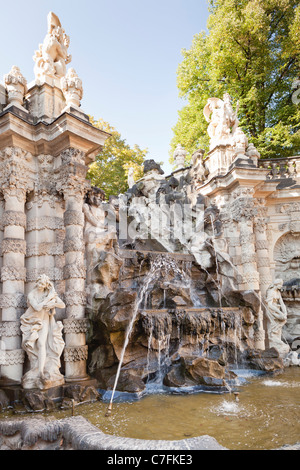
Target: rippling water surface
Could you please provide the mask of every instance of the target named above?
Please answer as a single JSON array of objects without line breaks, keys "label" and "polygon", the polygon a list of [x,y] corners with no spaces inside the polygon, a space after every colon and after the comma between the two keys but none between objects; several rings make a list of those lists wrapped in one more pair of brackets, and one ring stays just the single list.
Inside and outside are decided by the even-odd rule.
[{"label": "rippling water surface", "polygon": [[[239,399],[237,403],[233,394],[222,394],[202,393],[181,395],[161,393],[148,395],[138,401],[127,403],[114,403],[111,417],[105,418],[107,403],[100,402],[77,406],[74,414],[82,414],[105,433],[134,438],[175,440],[204,435],[214,436],[220,444],[230,449],[274,449],[286,444],[292,445],[300,441],[300,367],[293,367],[286,370],[283,374],[272,377],[264,375],[257,377],[247,377],[248,383],[239,386]],[[64,411],[55,412],[55,418],[62,418],[71,415],[70,410]]]}]

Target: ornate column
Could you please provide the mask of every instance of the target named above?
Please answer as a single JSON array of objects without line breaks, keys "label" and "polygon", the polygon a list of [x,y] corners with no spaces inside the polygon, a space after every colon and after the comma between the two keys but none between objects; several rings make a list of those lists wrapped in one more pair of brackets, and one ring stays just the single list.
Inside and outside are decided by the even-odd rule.
[{"label": "ornate column", "polygon": [[3,217],[4,235],[2,243],[2,248],[3,264],[1,270],[2,291],[1,298],[2,315],[1,328],[1,333],[2,353],[0,358],[1,370],[1,379],[5,384],[14,383],[20,383],[23,372],[24,352],[21,347],[21,336],[19,319],[24,310],[26,304],[24,296],[24,289],[26,277],[25,260],[25,254],[26,250],[25,241],[25,217],[24,208],[26,196],[26,188],[21,187],[11,186],[2,189],[5,201],[5,205]]},{"label": "ornate column", "polygon": [[[240,247],[241,251],[240,258],[243,279],[239,289],[242,291],[252,291],[258,300],[254,302],[259,306],[256,310],[255,315],[256,319],[255,323],[254,342],[257,349],[265,350],[265,334],[263,326],[262,296],[260,289],[260,274],[265,266],[267,257],[264,252],[256,253],[257,246],[260,246],[263,251],[264,243],[257,242],[254,232],[257,233],[259,229],[258,224],[254,225],[258,212],[257,202],[252,196],[254,191],[250,188],[238,188],[234,195],[235,199],[232,205],[232,209],[233,219],[238,222],[240,234]],[[263,255],[260,260],[259,255]]]},{"label": "ornate column", "polygon": [[257,209],[255,206],[255,202],[252,196],[253,190],[248,188],[241,187],[236,190],[233,196],[235,199],[231,207],[233,219],[238,222],[240,235],[241,258],[240,261],[243,271],[243,279],[241,287],[241,290],[251,290],[255,291],[259,290],[259,278],[257,269],[254,234],[253,229],[253,219],[257,213]]},{"label": "ornate column", "polygon": [[265,343],[264,318],[264,313],[266,310],[265,300],[266,296],[266,291],[272,282],[272,278],[267,236],[266,229],[266,221],[265,217],[261,217],[265,208],[261,207],[259,210],[261,216],[256,218],[254,223],[255,243],[257,258],[257,269],[259,274],[259,278],[261,302],[261,309],[258,318],[259,327],[256,333],[255,341],[257,349],[265,349]]},{"label": "ornate column", "polygon": [[88,377],[86,371],[86,363],[88,352],[85,334],[86,330],[85,309],[86,300],[85,287],[86,268],[84,261],[84,233],[83,235],[84,222],[83,205],[88,183],[85,178],[87,168],[84,163],[84,153],[70,147],[61,154],[62,165],[60,171],[60,181],[58,187],[63,194],[65,201],[64,223],[65,227],[65,239],[64,243],[65,265],[64,269],[65,289],[66,319],[64,320],[65,344],[64,358],[65,362],[65,377],[66,381],[73,381],[86,380]]},{"label": "ornate column", "polygon": [[267,211],[264,205],[264,201],[257,201],[258,212],[258,216],[255,218],[254,223],[255,245],[257,257],[257,269],[259,273],[259,279],[260,289],[263,299],[265,296],[266,292],[272,281],[271,267],[270,263],[269,244],[267,236]]}]

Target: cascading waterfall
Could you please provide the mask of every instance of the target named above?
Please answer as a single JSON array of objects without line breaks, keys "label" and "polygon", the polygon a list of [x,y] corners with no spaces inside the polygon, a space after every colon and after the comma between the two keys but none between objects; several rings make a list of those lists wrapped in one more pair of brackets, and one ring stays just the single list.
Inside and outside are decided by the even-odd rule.
[{"label": "cascading waterfall", "polygon": [[125,337],[125,339],[119,362],[115,380],[113,389],[109,405],[106,414],[107,417],[111,414],[112,406],[113,401],[119,377],[124,358],[125,352],[129,342],[130,336],[132,332],[134,324],[140,309],[145,300],[151,282],[155,279],[157,271],[161,270],[161,263],[159,258],[155,258],[151,263],[149,272],[146,275],[137,297],[131,319],[130,320]]},{"label": "cascading waterfall", "polygon": [[111,413],[112,405],[124,358],[125,354],[133,328],[135,321],[142,306],[147,307],[148,296],[149,288],[154,281],[157,279],[160,272],[161,276],[173,270],[174,276],[178,275],[188,282],[188,286],[190,286],[190,279],[184,271],[180,269],[174,260],[167,256],[155,256],[150,261],[150,267],[149,271],[145,277],[138,293],[133,312],[126,332],[125,339],[119,362],[114,384],[110,401],[106,414],[108,417]]}]

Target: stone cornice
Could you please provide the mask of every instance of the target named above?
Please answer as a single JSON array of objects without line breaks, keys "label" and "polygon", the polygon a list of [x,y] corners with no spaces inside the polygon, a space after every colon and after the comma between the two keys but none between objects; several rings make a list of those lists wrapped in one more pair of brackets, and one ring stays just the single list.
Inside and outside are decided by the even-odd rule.
[{"label": "stone cornice", "polygon": [[35,122],[33,116],[23,113],[13,107],[8,110],[0,114],[0,150],[8,146],[15,146],[20,147],[29,152],[33,155],[46,154],[57,156],[65,149],[72,147],[84,152],[85,156],[85,163],[88,164],[92,162],[97,154],[101,149],[105,141],[111,135],[106,132],[96,128],[86,121],[70,113],[64,113],[57,118],[50,124],[43,122]]},{"label": "stone cornice", "polygon": [[[246,185],[250,185],[254,188],[264,182],[265,182],[268,171],[260,168],[252,168],[234,167],[225,175],[219,175],[213,176],[210,180],[206,182],[201,186],[198,187],[197,192],[201,192],[201,194],[207,196],[211,197],[222,189],[231,190],[235,187],[239,185],[245,186]],[[277,190],[275,184],[273,191]]]}]

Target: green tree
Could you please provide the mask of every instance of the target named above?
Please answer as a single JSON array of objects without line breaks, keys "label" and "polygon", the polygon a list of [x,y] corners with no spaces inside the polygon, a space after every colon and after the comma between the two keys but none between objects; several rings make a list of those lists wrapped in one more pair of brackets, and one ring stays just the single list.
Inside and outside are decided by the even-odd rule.
[{"label": "green tree", "polygon": [[108,123],[101,119],[97,121],[91,116],[90,120],[93,125],[111,134],[111,136],[105,141],[103,149],[97,156],[94,162],[90,166],[87,176],[93,186],[96,186],[104,190],[107,198],[112,195],[117,195],[125,192],[128,188],[127,180],[128,176],[128,171],[130,167],[134,167],[134,179],[137,180],[143,175],[143,163],[147,154],[147,149],[143,150],[137,145],[130,147],[125,140],[121,138],[121,134],[117,131]]},{"label": "green tree", "polygon": [[210,14],[207,25],[207,32],[201,32],[194,36],[191,49],[182,51],[184,61],[178,66],[177,81],[180,96],[187,101],[180,111],[178,120],[173,130],[174,133],[170,148],[171,162],[174,149],[179,142],[185,147],[189,155],[198,148],[208,149],[207,124],[203,115],[203,109],[209,97],[221,98],[225,92],[229,93],[235,103],[239,101],[239,118],[241,127],[260,152],[262,159],[297,154],[300,149],[300,106],[292,101],[292,84],[299,76],[300,50],[300,6],[298,0],[209,0]]}]

